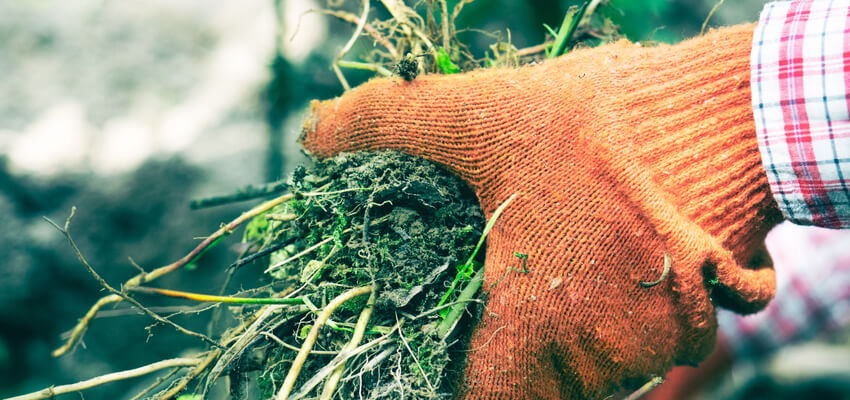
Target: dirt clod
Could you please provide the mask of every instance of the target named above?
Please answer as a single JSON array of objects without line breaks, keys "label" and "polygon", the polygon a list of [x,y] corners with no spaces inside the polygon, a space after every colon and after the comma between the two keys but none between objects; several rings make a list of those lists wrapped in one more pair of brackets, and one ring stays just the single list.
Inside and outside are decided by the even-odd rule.
[{"label": "dirt clod", "polygon": [[[362,344],[392,332],[388,340],[349,360],[337,390],[337,398],[389,399],[429,399],[450,398],[455,380],[462,368],[462,355],[469,329],[468,320],[453,335],[451,345],[437,335],[434,328],[444,318],[439,311],[428,312],[439,305],[453,302],[467,278],[461,278],[456,290],[446,293],[458,274],[458,266],[465,263],[481,235],[484,221],[476,199],[466,185],[444,170],[426,161],[394,152],[343,154],[318,164],[312,170],[298,169],[289,183],[303,195],[272,210],[270,214],[295,214],[299,217],[291,221],[269,220],[260,215],[246,227],[245,238],[257,251],[283,243],[287,244],[266,258],[268,265],[274,266],[319,243],[325,242],[314,251],[270,271],[269,277],[279,290],[302,288],[300,293],[319,309],[348,288],[372,285],[376,290],[376,303]],[[369,296],[361,296],[343,304],[331,317],[335,326],[326,325],[312,350],[338,351],[351,339],[351,331]],[[265,342],[265,358],[258,380],[263,398],[273,397],[288,371],[297,352],[270,340]],[[292,306],[269,322],[271,333],[292,346],[300,347],[316,316],[303,306]],[[295,389],[314,376],[334,355],[310,355],[300,373]],[[317,396],[322,389],[320,385],[307,396]]]}]

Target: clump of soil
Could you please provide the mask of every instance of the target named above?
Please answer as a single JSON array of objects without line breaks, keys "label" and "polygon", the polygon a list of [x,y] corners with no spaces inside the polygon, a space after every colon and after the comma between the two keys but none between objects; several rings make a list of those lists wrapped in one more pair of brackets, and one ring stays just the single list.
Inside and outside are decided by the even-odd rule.
[{"label": "clump of soil", "polygon": [[[245,240],[253,243],[253,250],[280,248],[268,256],[269,277],[282,292],[298,291],[291,295],[306,297],[305,305],[288,306],[276,317],[268,321],[269,331],[291,347],[269,339],[265,344],[258,381],[262,398],[271,398],[280,388],[302,343],[315,322],[317,311],[351,287],[372,286],[375,294],[374,309],[361,345],[386,336],[384,340],[348,360],[334,398],[391,399],[429,399],[450,398],[457,377],[462,371],[468,324],[461,323],[447,339],[439,335],[436,328],[444,319],[448,309],[437,307],[454,302],[470,275],[459,271],[472,253],[482,233],[484,221],[476,199],[466,185],[444,170],[424,160],[393,152],[343,154],[318,164],[310,171],[300,167],[290,178],[290,188],[301,195],[253,220],[246,229]],[[350,341],[356,321],[370,296],[360,296],[345,303],[332,314],[331,321],[321,329],[312,351],[337,352]],[[298,376],[291,399],[300,395],[311,398],[322,392],[322,384],[305,391],[302,387],[334,358],[334,354],[310,354]],[[474,315],[477,307],[468,307]]]}]

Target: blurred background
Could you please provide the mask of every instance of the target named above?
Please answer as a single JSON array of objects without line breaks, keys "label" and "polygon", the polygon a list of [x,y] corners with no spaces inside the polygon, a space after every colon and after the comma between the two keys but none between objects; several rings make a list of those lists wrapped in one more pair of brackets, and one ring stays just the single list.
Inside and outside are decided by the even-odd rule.
[{"label": "blurred background", "polygon": [[[191,211],[189,199],[230,192],[245,185],[283,179],[295,165],[306,161],[295,142],[310,99],[335,97],[344,90],[329,66],[354,30],[353,24],[308,10],[333,6],[359,15],[361,2],[334,0],[219,0],[147,1],[142,4],[99,0],[0,1],[0,284],[0,398],[77,381],[202,349],[201,343],[163,327],[123,305],[103,312],[86,333],[84,343],[60,359],[49,355],[89,306],[105,293],[78,262],[62,235],[42,220],[43,216],[62,223],[74,205],[78,209],[70,228],[84,255],[108,282],[117,285],[138,272],[128,257],[147,270],[172,262],[191,249],[203,237],[251,206],[251,202]],[[455,27],[474,29],[458,34],[477,57],[484,57],[496,35],[521,48],[543,43],[546,33],[543,24],[558,27],[566,9],[578,1],[511,1],[479,0],[465,6]],[[633,41],[675,42],[698,34],[716,0],[611,0],[608,9],[621,33]],[[159,286],[207,292],[220,290],[225,268],[238,256],[238,239],[226,245],[217,247],[192,268],[162,279]],[[721,26],[756,20],[764,1],[731,1],[719,6],[708,26]],[[149,377],[109,384],[83,393],[86,399],[126,399],[156,378]],[[202,332],[210,320],[209,312],[177,316],[175,322]],[[746,389],[756,373],[736,380],[727,367],[723,396]],[[833,334],[808,334],[846,351],[850,335]],[[357,60],[371,49],[371,39],[361,37],[346,59]],[[257,279],[259,272],[245,269],[233,276],[232,287]],[[152,299],[148,304],[165,314],[174,309],[175,302]],[[345,71],[352,86],[370,77],[372,73]],[[373,2],[370,18],[388,18],[379,2]],[[764,364],[771,353],[752,362],[754,371]]]}]

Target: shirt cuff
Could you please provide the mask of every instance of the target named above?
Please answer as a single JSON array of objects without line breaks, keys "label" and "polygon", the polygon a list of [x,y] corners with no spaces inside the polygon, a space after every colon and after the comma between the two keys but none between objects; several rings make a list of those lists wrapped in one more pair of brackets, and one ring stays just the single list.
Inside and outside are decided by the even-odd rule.
[{"label": "shirt cuff", "polygon": [[803,1],[770,3],[765,6],[754,34],[751,62],[751,79],[754,116],[761,156],[774,198],[786,218],[794,223],[835,228],[850,228],[850,104],[850,0]]}]

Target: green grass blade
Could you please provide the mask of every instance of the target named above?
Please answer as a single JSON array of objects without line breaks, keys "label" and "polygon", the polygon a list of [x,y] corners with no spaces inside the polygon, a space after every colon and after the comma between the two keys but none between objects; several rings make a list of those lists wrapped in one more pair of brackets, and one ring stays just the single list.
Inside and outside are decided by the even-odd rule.
[{"label": "green grass blade", "polygon": [[471,299],[480,288],[482,286],[484,278],[484,268],[481,268],[472,278],[469,283],[461,292],[457,300],[458,304],[453,305],[444,320],[438,325],[437,330],[438,335],[442,338],[446,337],[462,314],[468,305],[467,301]]},{"label": "green grass blade", "polygon": [[250,298],[210,295],[166,289],[136,286],[128,288],[130,290],[152,294],[159,294],[171,297],[179,297],[201,302],[235,303],[240,304],[274,304],[293,305],[304,304],[304,300],[300,298]]},{"label": "green grass blade", "polygon": [[450,57],[448,53],[441,47],[437,49],[437,64],[443,74],[453,74],[461,72],[460,68],[452,62]]},{"label": "green grass blade", "polygon": [[548,24],[543,23],[543,27],[554,37],[556,37],[558,36],[557,32],[552,29]]},{"label": "green grass blade", "polygon": [[473,252],[466,263],[466,264],[470,264],[476,256],[481,247],[490,231],[493,227],[501,214],[505,209],[516,197],[518,193],[514,193],[503,203],[499,206],[489,220]]},{"label": "green grass blade", "polygon": [[[443,296],[437,306],[441,306],[445,304],[456,287],[464,277],[468,277],[471,273],[470,269],[473,267],[473,261],[484,242],[487,236],[501,214],[506,208],[516,197],[518,193],[514,193],[503,203],[499,206],[489,220],[474,250],[466,263],[458,267],[457,275],[447,291]],[[448,309],[440,312],[439,314],[445,318],[451,313]]]},{"label": "green grass blade", "polygon": [[552,49],[548,54],[548,58],[555,58],[567,52],[567,45],[575,32],[579,23],[583,17],[589,3],[585,1],[580,7],[572,6],[567,11],[560,27],[555,37],[555,42]]}]

